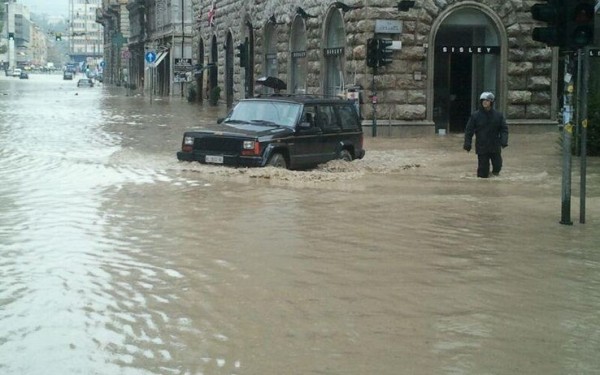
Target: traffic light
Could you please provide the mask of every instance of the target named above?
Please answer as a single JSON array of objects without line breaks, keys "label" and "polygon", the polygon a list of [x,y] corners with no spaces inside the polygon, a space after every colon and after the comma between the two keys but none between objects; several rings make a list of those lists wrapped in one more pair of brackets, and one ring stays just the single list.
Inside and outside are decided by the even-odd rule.
[{"label": "traffic light", "polygon": [[14,33],[10,32],[8,34],[8,40],[14,40]]},{"label": "traffic light", "polygon": [[565,44],[564,13],[564,3],[570,0],[545,0],[545,4],[539,3],[533,5],[530,9],[530,11],[534,20],[545,22],[548,26],[544,27],[536,27],[533,29],[532,36],[533,40],[544,43],[549,46],[562,46]]},{"label": "traffic light", "polygon": [[367,40],[367,66],[370,67],[377,67],[378,65],[377,55],[378,47],[378,43],[379,39],[375,39],[371,38]]},{"label": "traffic light", "polygon": [[392,44],[392,40],[386,39],[378,39],[377,50],[377,56],[378,66],[383,66],[391,64],[393,61],[392,55],[394,51],[389,48]]},{"label": "traffic light", "polygon": [[248,68],[248,46],[246,42],[242,43],[240,43],[236,48],[239,52],[235,55],[239,58],[240,64],[240,66],[244,68]]},{"label": "traffic light", "polygon": [[579,48],[592,44],[594,40],[594,34],[595,2],[591,0],[570,0],[565,2],[566,6],[565,14],[566,20],[566,44],[568,47]]},{"label": "traffic light", "polygon": [[57,41],[61,41],[62,39],[62,34],[60,33],[56,33],[55,36],[55,40]]}]

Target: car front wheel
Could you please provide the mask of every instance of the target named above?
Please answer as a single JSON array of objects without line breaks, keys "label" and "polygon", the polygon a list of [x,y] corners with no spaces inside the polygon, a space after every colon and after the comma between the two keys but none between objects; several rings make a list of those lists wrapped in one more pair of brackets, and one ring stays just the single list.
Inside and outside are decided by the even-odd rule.
[{"label": "car front wheel", "polygon": [[342,149],[344,150],[341,150],[338,158],[342,160],[347,161],[349,162],[353,160],[352,157],[351,153],[346,149]]},{"label": "car front wheel", "polygon": [[268,166],[270,166],[278,168],[282,168],[286,169],[287,165],[286,161],[284,157],[281,153],[275,153],[270,157],[268,162],[267,163]]}]

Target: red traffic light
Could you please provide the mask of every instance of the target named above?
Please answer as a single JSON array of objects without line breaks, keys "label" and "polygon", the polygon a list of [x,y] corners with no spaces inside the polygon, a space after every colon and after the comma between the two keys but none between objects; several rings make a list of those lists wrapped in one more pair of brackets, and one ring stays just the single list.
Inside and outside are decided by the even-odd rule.
[{"label": "red traffic light", "polygon": [[592,44],[594,37],[594,32],[595,6],[594,1],[588,0],[572,0],[567,3],[566,18],[566,30],[567,46],[575,48],[580,48]]}]

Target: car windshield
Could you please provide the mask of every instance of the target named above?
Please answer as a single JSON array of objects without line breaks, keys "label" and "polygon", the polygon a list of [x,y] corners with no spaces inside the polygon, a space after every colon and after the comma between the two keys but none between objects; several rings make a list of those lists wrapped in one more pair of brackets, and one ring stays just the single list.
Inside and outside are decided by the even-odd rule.
[{"label": "car windshield", "polygon": [[242,122],[280,125],[288,127],[294,127],[299,116],[302,107],[300,104],[292,103],[268,101],[256,101],[251,100],[247,101],[243,101],[237,104],[232,111],[226,121],[233,122]]}]

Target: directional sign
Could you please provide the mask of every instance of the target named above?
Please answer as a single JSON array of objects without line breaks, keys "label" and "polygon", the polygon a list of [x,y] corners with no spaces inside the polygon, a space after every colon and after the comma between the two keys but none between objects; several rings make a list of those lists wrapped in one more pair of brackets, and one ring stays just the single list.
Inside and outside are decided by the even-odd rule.
[{"label": "directional sign", "polygon": [[185,72],[193,70],[192,59],[190,58],[175,58],[174,61],[174,71],[179,72]]},{"label": "directional sign", "polygon": [[151,63],[153,63],[156,59],[156,53],[152,51],[145,53],[145,58],[146,62]]}]

